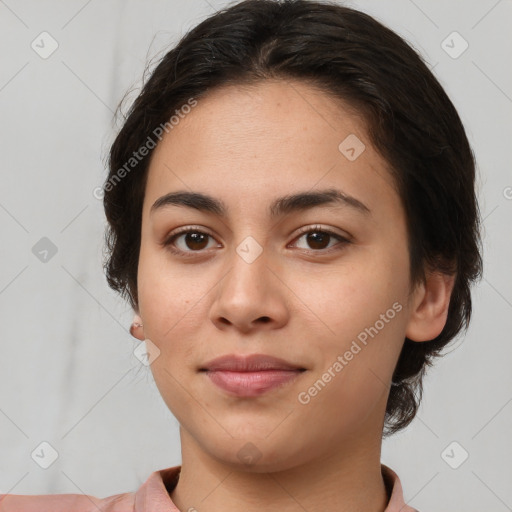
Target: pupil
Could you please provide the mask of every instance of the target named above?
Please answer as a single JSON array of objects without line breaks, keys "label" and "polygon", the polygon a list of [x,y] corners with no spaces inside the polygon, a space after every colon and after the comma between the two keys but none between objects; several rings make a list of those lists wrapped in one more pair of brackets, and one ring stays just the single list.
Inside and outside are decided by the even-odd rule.
[{"label": "pupil", "polygon": [[[192,249],[199,249],[204,248],[201,245],[201,238],[206,239],[206,235],[199,233],[188,233],[187,236],[187,246]],[[200,247],[194,246],[194,244],[199,244],[200,246]]]},{"label": "pupil", "polygon": [[[313,248],[321,248],[319,249],[325,248],[326,243],[322,243],[322,241],[324,242],[331,236],[325,233],[314,232],[309,234],[308,235],[308,244],[313,244]],[[320,245],[320,247],[317,246]]]}]

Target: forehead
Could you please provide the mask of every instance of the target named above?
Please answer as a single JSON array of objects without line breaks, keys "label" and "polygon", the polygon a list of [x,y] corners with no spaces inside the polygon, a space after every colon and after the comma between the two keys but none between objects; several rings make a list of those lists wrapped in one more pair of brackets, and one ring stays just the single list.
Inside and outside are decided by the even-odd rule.
[{"label": "forehead", "polygon": [[241,209],[250,200],[251,207],[271,203],[271,198],[295,191],[334,187],[361,199],[364,204],[397,200],[387,164],[373,148],[367,136],[364,119],[355,109],[303,82],[276,80],[249,85],[222,87],[197,100],[197,105],[182,115],[154,150],[149,169],[144,205],[146,216],[153,202],[165,193],[175,190],[190,190],[207,193],[223,199],[225,203],[237,203]]}]

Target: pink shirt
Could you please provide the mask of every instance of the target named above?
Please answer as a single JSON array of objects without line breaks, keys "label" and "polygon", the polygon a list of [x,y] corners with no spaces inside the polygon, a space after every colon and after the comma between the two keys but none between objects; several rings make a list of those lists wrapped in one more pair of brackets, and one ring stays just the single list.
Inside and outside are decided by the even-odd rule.
[{"label": "pink shirt", "polygon": [[[176,466],[153,472],[136,492],[123,493],[104,498],[99,498],[88,495],[78,494],[23,495],[5,494],[0,494],[0,512],[180,512],[169,496],[176,484],[181,466]],[[381,469],[386,487],[390,496],[385,512],[418,512],[417,510],[405,505],[401,483],[397,474],[387,466],[381,464]]]}]

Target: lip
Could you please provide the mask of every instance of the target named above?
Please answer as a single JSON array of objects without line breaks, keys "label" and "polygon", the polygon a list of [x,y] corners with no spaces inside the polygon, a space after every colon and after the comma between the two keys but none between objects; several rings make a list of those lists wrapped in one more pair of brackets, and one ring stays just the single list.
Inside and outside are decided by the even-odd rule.
[{"label": "lip", "polygon": [[236,372],[255,372],[265,370],[306,370],[300,366],[290,363],[282,359],[262,354],[253,354],[245,356],[243,355],[230,354],[230,355],[221,356],[210,361],[199,370],[214,371],[222,370]]},{"label": "lip", "polygon": [[204,372],[211,382],[224,391],[231,395],[241,397],[251,397],[261,395],[271,390],[282,386],[294,380],[307,369],[278,358],[261,354],[254,354],[247,356],[229,355],[216,358],[205,365],[200,371]]}]

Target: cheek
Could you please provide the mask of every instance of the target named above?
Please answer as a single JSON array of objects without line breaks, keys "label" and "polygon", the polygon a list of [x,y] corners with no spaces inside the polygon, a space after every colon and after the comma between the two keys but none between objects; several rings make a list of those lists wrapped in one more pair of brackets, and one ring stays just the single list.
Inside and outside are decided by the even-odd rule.
[{"label": "cheek", "polygon": [[380,319],[382,315],[395,318],[397,306],[393,310],[393,305],[396,301],[404,307],[403,301],[406,295],[407,280],[401,258],[389,257],[369,250],[365,253],[359,252],[350,263],[323,270],[310,275],[303,272],[299,280],[291,275],[287,278],[289,282],[299,282],[301,286],[297,286],[297,295],[309,311],[308,322],[314,318],[314,323],[321,327],[321,333],[336,344],[341,339],[349,340],[353,338]]},{"label": "cheek", "polygon": [[[309,313],[302,326],[317,351],[318,363],[310,380],[312,384],[319,379],[318,387],[322,389],[320,402],[331,399],[341,403],[350,404],[351,409],[356,410],[365,396],[367,400],[378,399],[386,389],[404,340],[406,317],[405,300],[408,282],[400,254],[388,257],[371,257],[372,262],[359,259],[360,265],[352,265],[324,276],[317,275],[315,279],[302,279],[301,298],[315,314],[314,320]],[[322,386],[325,382],[331,392],[325,393]]]},{"label": "cheek", "polygon": [[[180,336],[179,333],[190,327],[188,317],[193,316],[198,309],[198,303],[204,293],[200,283],[204,282],[194,275],[192,270],[184,270],[178,266],[169,264],[165,251],[143,247],[140,254],[137,279],[138,279],[138,294],[140,311],[148,330],[147,334],[152,336],[159,343],[164,343],[169,339],[174,339]],[[192,269],[192,265],[187,268]]]},{"label": "cheek", "polygon": [[198,330],[204,322],[204,312],[201,313],[202,304],[201,299],[205,292],[198,287],[198,279],[178,271],[178,267],[169,265],[161,254],[141,251],[138,272],[139,307],[144,324],[144,334],[160,351],[158,357],[152,362],[150,367],[156,385],[166,405],[181,423],[187,420],[185,411],[190,410],[190,395],[184,391],[183,385],[190,379],[190,373],[197,362],[197,356],[194,352],[194,346],[197,350]]},{"label": "cheek", "polygon": [[206,344],[208,335],[207,326],[209,296],[215,289],[215,285],[219,278],[216,274],[199,270],[196,265],[181,265],[171,264],[164,251],[148,250],[140,252],[138,275],[139,306],[144,325],[144,333],[160,350],[159,356],[151,363],[151,369],[157,385],[168,406],[174,408],[185,404],[180,404],[184,394],[181,384],[185,383],[196,370],[199,355]]},{"label": "cheek", "polygon": [[312,419],[322,417],[321,424],[331,427],[321,435],[355,432],[370,418],[379,418],[383,413],[390,379],[403,343],[404,316],[405,311],[401,303],[384,294],[380,295],[376,293],[371,300],[356,294],[351,301],[323,302],[322,318],[330,320],[330,334],[313,338],[313,327],[309,326],[310,337],[315,339],[317,362],[311,374],[299,391],[302,394],[296,397],[304,428],[314,430],[319,428]]}]

